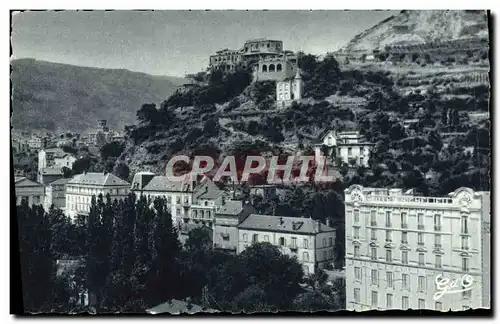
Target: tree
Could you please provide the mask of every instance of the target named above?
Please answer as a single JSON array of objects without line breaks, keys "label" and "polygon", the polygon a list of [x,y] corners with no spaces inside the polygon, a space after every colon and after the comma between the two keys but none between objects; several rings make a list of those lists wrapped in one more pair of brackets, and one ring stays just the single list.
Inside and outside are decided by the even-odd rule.
[{"label": "tree", "polygon": [[208,228],[204,227],[193,228],[188,234],[188,237],[185,244],[188,251],[206,250],[212,247],[212,240]]},{"label": "tree", "polygon": [[155,104],[143,104],[141,108],[137,111],[136,115],[139,121],[139,122],[147,124],[156,125],[161,121],[160,114]]},{"label": "tree", "polygon": [[111,157],[115,157],[116,158],[120,156],[124,150],[125,149],[125,145],[123,142],[113,141],[102,146],[100,150],[102,159],[105,160]]},{"label": "tree", "polygon": [[123,162],[119,162],[114,168],[114,169],[113,173],[120,178],[126,181],[127,181],[130,175],[130,170],[128,166],[124,163]]}]

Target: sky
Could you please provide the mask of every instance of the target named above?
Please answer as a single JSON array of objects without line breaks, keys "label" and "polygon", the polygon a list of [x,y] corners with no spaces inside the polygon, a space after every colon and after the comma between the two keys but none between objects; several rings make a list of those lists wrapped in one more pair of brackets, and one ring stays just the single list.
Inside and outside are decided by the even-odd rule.
[{"label": "sky", "polygon": [[221,49],[240,49],[247,39],[262,38],[282,40],[284,49],[309,53],[319,55],[339,49],[357,34],[398,12],[394,11],[281,11],[58,11],[20,12],[12,17],[12,59],[28,58],[83,66],[124,69],[156,75],[183,76],[187,73],[195,73],[207,67],[209,55]]}]

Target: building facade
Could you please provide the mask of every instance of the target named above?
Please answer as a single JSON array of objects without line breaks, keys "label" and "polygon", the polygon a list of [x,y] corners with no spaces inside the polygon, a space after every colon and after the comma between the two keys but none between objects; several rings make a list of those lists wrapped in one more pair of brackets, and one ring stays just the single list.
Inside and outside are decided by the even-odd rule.
[{"label": "building facade", "polygon": [[15,184],[16,204],[20,204],[23,200],[27,200],[30,206],[35,205],[43,205],[44,201],[45,193],[45,186],[42,184],[28,179],[24,177],[15,177]]},{"label": "building facade", "polygon": [[[354,185],[345,190],[346,284],[346,306],[348,310],[395,309],[427,309],[441,311],[459,311],[470,308],[490,307],[490,192],[476,192],[468,188],[460,188],[445,197],[422,197],[397,189],[384,189],[366,188]],[[448,293],[436,299],[437,288],[436,279],[441,280],[445,278],[458,283],[452,290],[471,288],[455,293]]]},{"label": "building facade", "polygon": [[292,79],[296,76],[298,68],[297,65],[297,59],[295,56],[287,57],[289,56],[279,55],[281,56],[267,58],[259,60],[257,64],[254,65],[253,76],[253,81],[281,81],[285,79]]},{"label": "building facade", "polygon": [[318,268],[321,269],[333,264],[335,253],[335,229],[328,226],[317,221],[307,218],[274,216],[251,214],[243,222],[238,225],[238,244],[237,253],[240,253],[253,244],[259,242],[267,242],[278,247],[285,254],[297,257],[297,260],[303,265],[304,275],[313,274]]},{"label": "building facade", "polygon": [[238,245],[238,230],[237,226],[251,214],[256,212],[253,206],[249,204],[245,204],[242,200],[229,200],[227,201],[223,201],[222,204],[215,213],[213,242],[214,248],[232,251],[236,252]]},{"label": "building facade", "polygon": [[63,178],[52,182],[46,186],[44,203],[44,207],[47,212],[52,205],[56,208],[64,210],[66,207],[66,185],[71,179],[67,178]]},{"label": "building facade", "polygon": [[300,69],[296,69],[295,77],[291,78],[286,78],[282,80],[278,80],[276,83],[276,94],[277,98],[276,101],[277,109],[285,109],[291,106],[292,102],[302,99],[303,87],[302,78],[300,73]]},{"label": "building facade", "polygon": [[78,215],[86,216],[90,211],[92,197],[102,194],[104,197],[109,194],[112,200],[116,199],[120,200],[126,198],[130,191],[130,184],[127,182],[110,173],[88,173],[87,172],[74,176],[66,185],[66,214],[71,217],[74,221]]},{"label": "building facade", "polygon": [[38,156],[38,165],[39,171],[45,168],[59,168],[66,167],[70,169],[72,168],[73,164],[76,160],[76,157],[69,153],[65,152],[60,148],[49,148],[47,149],[43,149],[39,151]]},{"label": "building facade", "polygon": [[334,130],[329,130],[320,137],[320,141],[314,146],[316,159],[318,160],[320,156],[329,156],[335,164],[342,163],[348,163],[349,165],[362,166],[368,167],[368,162],[370,157],[370,153],[374,145],[373,143],[366,142],[365,140],[358,131],[337,132]]}]

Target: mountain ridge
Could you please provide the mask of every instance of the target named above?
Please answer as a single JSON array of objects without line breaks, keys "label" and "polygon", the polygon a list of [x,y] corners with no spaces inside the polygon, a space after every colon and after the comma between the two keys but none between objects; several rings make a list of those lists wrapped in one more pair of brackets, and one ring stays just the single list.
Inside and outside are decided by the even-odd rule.
[{"label": "mountain ridge", "polygon": [[11,60],[12,112],[11,124],[16,129],[22,130],[73,131],[84,132],[94,129],[98,119],[107,119],[111,128],[121,131],[125,125],[134,124],[136,120],[136,111],[145,103],[154,103],[158,105],[165,100],[181,85],[185,82],[184,78],[155,75],[123,69],[110,69],[94,67],[89,67],[38,60],[29,58]]}]

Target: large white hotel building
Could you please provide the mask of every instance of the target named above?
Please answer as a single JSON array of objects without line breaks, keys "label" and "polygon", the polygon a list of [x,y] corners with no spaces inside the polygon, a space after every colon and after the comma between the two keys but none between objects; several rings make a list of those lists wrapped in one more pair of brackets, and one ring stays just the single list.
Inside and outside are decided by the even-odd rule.
[{"label": "large white hotel building", "polygon": [[[473,308],[490,308],[490,192],[476,192],[468,188],[460,188],[445,197],[422,197],[397,189],[375,189],[354,185],[345,190],[346,236],[346,309],[351,310],[426,309],[442,311],[452,310],[457,311]],[[440,275],[439,279],[448,278],[453,282],[457,281],[457,285],[441,297],[434,299],[435,293],[439,291],[435,279]],[[472,276],[472,283],[465,280],[464,284],[473,288],[466,291],[450,292],[463,289],[461,278],[467,275]]]}]

